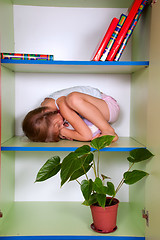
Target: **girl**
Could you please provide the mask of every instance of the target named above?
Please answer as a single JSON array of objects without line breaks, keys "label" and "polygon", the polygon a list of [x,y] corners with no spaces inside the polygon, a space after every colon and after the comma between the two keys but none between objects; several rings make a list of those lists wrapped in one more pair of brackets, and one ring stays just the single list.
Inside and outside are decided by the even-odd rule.
[{"label": "girl", "polygon": [[[93,137],[97,137],[100,135],[114,135],[115,137],[113,141],[117,141],[118,137],[114,130],[110,124],[116,121],[118,117],[120,108],[118,104],[115,99],[100,92],[98,89],[90,87],[84,86],[77,86],[79,87],[74,87],[55,92],[45,99],[41,104],[41,108],[38,108],[28,113],[23,122],[23,130],[26,135],[30,140],[35,141],[50,142],[55,141],[59,141],[59,137],[64,139],[84,141],[89,141],[93,139]],[[97,135],[93,135],[93,129],[97,131],[99,128],[99,133]]]}]

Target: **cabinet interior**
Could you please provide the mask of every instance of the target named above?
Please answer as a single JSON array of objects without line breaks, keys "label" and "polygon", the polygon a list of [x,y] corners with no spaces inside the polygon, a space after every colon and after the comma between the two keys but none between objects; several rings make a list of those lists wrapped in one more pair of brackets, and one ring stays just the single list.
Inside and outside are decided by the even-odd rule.
[{"label": "cabinet interior", "polygon": [[[76,3],[72,1],[45,1],[26,1],[12,0],[13,4],[9,0],[5,2],[0,0],[2,16],[7,15],[9,20],[1,25],[1,52],[21,52],[55,54],[55,61],[51,64],[38,65],[27,62],[26,64],[3,61],[1,65],[1,194],[1,209],[3,216],[0,222],[0,236],[18,236],[55,235],[96,236],[100,235],[90,230],[91,218],[90,209],[80,204],[83,200],[79,190],[79,186],[72,184],[61,189],[58,177],[50,180],[46,183],[34,184],[36,174],[43,163],[52,155],[59,155],[64,156],[68,151],[72,151],[83,143],[63,141],[51,144],[31,143],[24,137],[21,128],[21,122],[27,111],[37,106],[44,97],[49,94],[51,89],[57,90],[63,88],[81,84],[86,84],[106,90],[119,100],[122,112],[119,120],[115,125],[120,137],[119,141],[113,144],[102,153],[102,169],[114,175],[116,184],[128,166],[127,157],[130,150],[134,148],[146,146],[146,140],[147,88],[149,49],[149,31],[150,7],[145,11],[137,26],[124,54],[121,61],[117,63],[95,63],[90,61],[93,51],[103,35],[107,25],[114,16],[119,17],[122,12],[127,10],[132,1],[121,1],[113,0],[108,2],[104,1],[80,1]],[[118,222],[118,229],[112,236],[131,236],[144,237],[145,224],[141,211],[145,206],[144,180],[133,187],[125,186],[119,196],[120,202]],[[147,39],[146,43],[148,47],[142,45],[142,38]],[[141,169],[146,167],[142,164],[138,164]],[[84,25],[86,18],[90,20]],[[73,15],[76,19],[73,25]],[[104,166],[107,160],[107,167]]]}]

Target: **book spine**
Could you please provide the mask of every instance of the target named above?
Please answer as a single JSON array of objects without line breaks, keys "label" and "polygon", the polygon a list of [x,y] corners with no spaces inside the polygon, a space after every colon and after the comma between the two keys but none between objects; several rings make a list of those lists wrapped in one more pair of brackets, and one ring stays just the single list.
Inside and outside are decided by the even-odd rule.
[{"label": "book spine", "polygon": [[135,27],[136,27],[138,21],[141,15],[143,10],[145,7],[148,1],[149,0],[144,0],[140,6],[140,7],[135,17],[135,18],[132,23],[128,31],[127,32],[127,33],[118,51],[114,60],[115,61],[119,61],[120,58],[126,46],[128,41],[129,41],[129,39],[131,36]]},{"label": "book spine", "polygon": [[107,60],[109,61],[113,61],[117,53],[119,48],[122,43],[125,36],[132,22],[133,21],[136,14],[143,0],[135,0],[129,13],[124,24],[123,25],[119,34],[118,35],[116,40],[113,45],[111,50],[108,55]]},{"label": "book spine", "polygon": [[103,53],[112,34],[116,27],[118,23],[119,19],[115,18],[113,18],[105,35],[97,51],[92,60],[95,61],[99,61],[101,56],[102,56]]},{"label": "book spine", "polygon": [[120,18],[116,27],[110,38],[106,47],[100,59],[101,61],[105,61],[109,53],[109,52],[111,49],[117,37],[119,32],[120,32],[121,28],[123,25],[127,17],[126,15],[122,14],[121,14]]},{"label": "book spine", "polygon": [[38,54],[30,54],[14,53],[1,53],[1,59],[19,60],[46,60],[46,61],[50,60],[54,60],[54,55],[50,55]]}]

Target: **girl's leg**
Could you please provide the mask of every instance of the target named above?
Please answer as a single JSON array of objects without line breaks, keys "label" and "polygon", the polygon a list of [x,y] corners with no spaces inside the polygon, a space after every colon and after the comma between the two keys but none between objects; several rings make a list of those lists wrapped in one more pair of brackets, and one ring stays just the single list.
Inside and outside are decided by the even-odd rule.
[{"label": "girl's leg", "polygon": [[90,121],[101,130],[103,136],[108,134],[112,135],[116,135],[115,140],[115,142],[118,138],[113,129],[108,122],[110,117],[109,112],[108,106],[106,102],[104,100],[96,98],[86,94],[75,92],[73,92],[66,97],[66,102],[70,108],[71,108]]}]

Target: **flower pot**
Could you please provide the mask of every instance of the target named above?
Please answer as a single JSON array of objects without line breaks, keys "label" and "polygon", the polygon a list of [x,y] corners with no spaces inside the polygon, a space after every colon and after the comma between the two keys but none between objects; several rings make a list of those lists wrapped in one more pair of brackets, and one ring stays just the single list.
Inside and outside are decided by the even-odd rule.
[{"label": "flower pot", "polygon": [[[114,198],[112,204],[113,205],[107,206],[104,208],[101,207],[96,205],[92,205],[90,206],[93,220],[93,224],[91,224],[91,228],[95,231],[102,233],[109,233],[115,231],[117,228],[116,223],[117,217],[117,213],[119,201],[118,199]],[[110,201],[111,197],[107,197],[106,200],[108,202]]]}]

